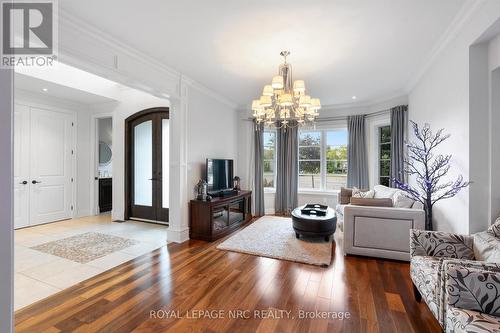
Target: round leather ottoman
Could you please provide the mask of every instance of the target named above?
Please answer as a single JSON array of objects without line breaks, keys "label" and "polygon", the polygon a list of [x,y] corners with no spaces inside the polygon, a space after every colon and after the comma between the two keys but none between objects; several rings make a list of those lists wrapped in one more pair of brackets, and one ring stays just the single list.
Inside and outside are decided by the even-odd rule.
[{"label": "round leather ottoman", "polygon": [[337,219],[335,212],[332,208],[328,207],[327,211],[325,216],[319,216],[303,214],[301,211],[304,206],[295,208],[292,212],[293,227],[295,231],[297,240],[300,236],[311,237],[324,237],[325,241],[329,241],[331,235],[335,232]]}]

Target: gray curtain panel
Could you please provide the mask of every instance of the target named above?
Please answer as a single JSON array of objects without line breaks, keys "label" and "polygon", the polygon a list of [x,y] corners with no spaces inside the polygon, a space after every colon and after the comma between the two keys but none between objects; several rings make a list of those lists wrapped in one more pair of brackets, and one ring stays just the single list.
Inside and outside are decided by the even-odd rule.
[{"label": "gray curtain panel", "polygon": [[255,157],[254,161],[255,165],[254,188],[254,210],[256,216],[262,216],[265,214],[264,199],[263,169],[264,147],[264,128],[263,124],[255,124],[254,137],[254,145]]},{"label": "gray curtain panel", "polygon": [[369,187],[368,171],[365,133],[365,115],[356,115],[354,116],[349,116],[347,121],[348,123],[348,164],[347,187],[356,187],[362,189],[368,189]]},{"label": "gray curtain panel", "polygon": [[406,176],[404,170],[405,144],[408,118],[408,105],[401,105],[395,107],[390,110],[391,122],[391,154],[390,169],[391,187],[395,187],[395,183],[391,179],[397,179],[402,182],[406,182]]},{"label": "gray curtain panel", "polygon": [[[298,127],[293,128],[278,129],[276,134],[277,142],[276,159],[277,157],[277,168],[275,204],[275,212],[279,214],[288,214],[297,206],[298,178]],[[296,126],[296,124],[292,124],[292,126]]]}]

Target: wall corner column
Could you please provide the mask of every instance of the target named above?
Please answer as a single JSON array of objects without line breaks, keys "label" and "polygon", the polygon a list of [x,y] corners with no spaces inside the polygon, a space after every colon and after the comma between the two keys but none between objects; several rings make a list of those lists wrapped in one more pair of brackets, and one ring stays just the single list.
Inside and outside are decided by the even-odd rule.
[{"label": "wall corner column", "polygon": [[170,184],[169,195],[170,199],[169,208],[169,227],[167,230],[167,240],[173,242],[180,243],[189,239],[189,214],[188,193],[190,193],[187,182],[187,154],[188,138],[187,134],[188,126],[188,108],[189,86],[188,82],[181,77],[179,81],[179,99],[171,99],[170,122]]}]

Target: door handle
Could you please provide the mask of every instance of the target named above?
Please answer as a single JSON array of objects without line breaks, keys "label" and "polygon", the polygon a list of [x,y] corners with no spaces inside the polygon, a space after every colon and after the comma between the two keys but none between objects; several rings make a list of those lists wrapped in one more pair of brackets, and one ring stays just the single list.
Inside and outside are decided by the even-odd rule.
[{"label": "door handle", "polygon": [[41,181],[32,180],[32,184],[42,183],[41,182]]},{"label": "door handle", "polygon": [[18,184],[25,185],[29,183],[25,180],[21,182]]}]

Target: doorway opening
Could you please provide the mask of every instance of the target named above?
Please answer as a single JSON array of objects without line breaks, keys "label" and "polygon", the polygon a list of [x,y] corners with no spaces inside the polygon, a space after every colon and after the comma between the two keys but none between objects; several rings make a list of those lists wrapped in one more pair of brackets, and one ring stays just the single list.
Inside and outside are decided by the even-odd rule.
[{"label": "doorway opening", "polygon": [[113,154],[113,143],[112,139],[113,133],[113,118],[105,116],[101,118],[97,118],[95,122],[96,128],[96,138],[95,147],[97,153],[95,157],[95,175],[94,179],[97,183],[94,192],[98,194],[96,197],[97,201],[98,213],[104,213],[112,211],[112,194]]},{"label": "doorway opening", "polygon": [[139,220],[164,224],[168,224],[169,218],[169,199],[168,195],[169,187],[169,108],[165,107],[147,109],[139,112],[126,119],[125,148],[125,196],[126,200],[125,219]]}]

